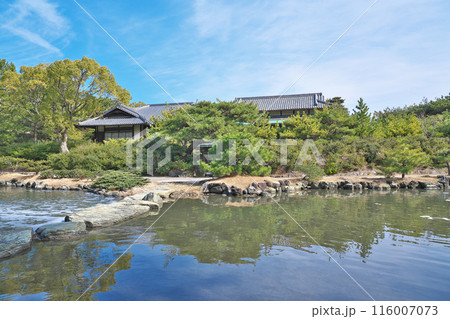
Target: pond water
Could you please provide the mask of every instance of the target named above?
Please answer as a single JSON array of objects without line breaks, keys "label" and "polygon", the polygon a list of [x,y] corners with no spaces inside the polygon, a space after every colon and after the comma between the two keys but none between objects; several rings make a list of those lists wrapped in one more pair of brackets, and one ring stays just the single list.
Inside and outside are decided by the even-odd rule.
[{"label": "pond water", "polygon": [[[266,204],[250,206],[245,202],[231,201],[225,197],[213,196],[203,199],[184,199],[165,205],[158,216],[143,216],[113,227],[91,231],[86,238],[69,242],[34,242],[30,251],[14,258],[0,261],[0,300],[76,300],[86,291],[80,300],[371,300],[371,296],[376,300],[450,300],[450,196],[448,192],[436,191],[401,191],[385,193],[373,192],[358,194],[343,192],[329,193],[320,191],[299,196],[277,198],[279,205],[268,199]],[[24,192],[1,197],[0,210],[4,205],[4,197],[16,196],[15,205],[23,199],[24,211],[45,210],[55,212],[89,204],[99,199],[74,192],[78,198],[49,201],[45,192],[30,195]],[[18,214],[17,224],[23,225],[29,222]],[[14,225],[14,216],[7,215],[8,225]],[[112,264],[111,268],[99,280],[94,281]],[[136,241],[129,251],[124,251]],[[343,269],[355,279],[350,278]],[[124,252],[123,256],[113,263]]]},{"label": "pond water", "polygon": [[92,206],[99,202],[106,203],[115,201],[115,199],[94,194],[75,191],[55,191],[41,190],[37,191],[23,188],[0,187],[0,227],[23,226],[30,226],[36,229],[38,226],[51,222],[58,222],[63,221],[66,215],[74,210]]}]

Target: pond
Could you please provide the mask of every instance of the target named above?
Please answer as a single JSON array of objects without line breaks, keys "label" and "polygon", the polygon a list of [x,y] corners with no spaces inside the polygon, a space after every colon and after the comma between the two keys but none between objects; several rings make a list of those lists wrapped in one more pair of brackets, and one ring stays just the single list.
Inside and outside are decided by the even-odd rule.
[{"label": "pond", "polygon": [[[158,216],[143,216],[113,227],[91,231],[89,235],[77,241],[65,242],[34,242],[30,251],[11,259],[0,261],[0,300],[116,300],[372,300],[450,300],[450,196],[448,192],[436,191],[409,191],[352,193],[318,191],[295,197],[284,196],[261,205],[249,206],[247,202],[229,201],[226,197],[218,196],[202,199],[180,199],[173,204],[165,204]],[[99,197],[93,199],[82,193],[65,193],[79,198],[50,199],[47,194],[36,192],[32,195],[18,192],[5,197],[15,196],[15,206],[23,199],[24,211],[45,210],[55,212],[93,204]],[[23,225],[29,221],[18,214],[17,223]],[[7,215],[8,225],[13,225],[14,216]],[[44,221],[40,218],[30,219],[31,223]],[[3,194],[1,206],[5,206]]]}]

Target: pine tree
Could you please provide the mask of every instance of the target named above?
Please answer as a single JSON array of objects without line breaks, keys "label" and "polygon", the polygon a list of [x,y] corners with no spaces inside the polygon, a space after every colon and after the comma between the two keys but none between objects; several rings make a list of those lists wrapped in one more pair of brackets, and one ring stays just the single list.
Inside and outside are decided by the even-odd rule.
[{"label": "pine tree", "polygon": [[354,111],[354,115],[356,118],[356,131],[357,135],[362,136],[364,136],[368,134],[370,130],[369,128],[371,120],[371,116],[370,115],[368,106],[364,102],[362,98],[358,99],[358,104],[355,108],[357,109]]}]

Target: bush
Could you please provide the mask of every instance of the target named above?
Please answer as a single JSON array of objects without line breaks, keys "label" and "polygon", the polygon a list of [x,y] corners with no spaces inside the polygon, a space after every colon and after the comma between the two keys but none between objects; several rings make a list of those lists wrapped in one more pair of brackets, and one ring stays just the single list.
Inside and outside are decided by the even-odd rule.
[{"label": "bush", "polygon": [[0,156],[0,170],[5,170],[20,171],[35,172],[39,172],[48,169],[47,161],[34,161],[21,158],[17,158],[9,156]]},{"label": "bush", "polygon": [[126,140],[112,140],[103,143],[103,144],[90,143],[79,146],[73,149],[68,153],[60,153],[49,156],[49,166],[56,170],[81,170],[97,172],[103,170],[118,170],[126,168]]},{"label": "bush", "polygon": [[46,160],[50,155],[59,153],[60,150],[58,142],[40,142],[38,143],[28,142],[25,143],[13,144],[5,146],[0,147],[0,154],[4,156],[9,156],[18,158],[22,158],[30,160]]},{"label": "bush", "polygon": [[100,177],[93,183],[92,187],[100,187],[108,189],[112,189],[131,188],[135,186],[143,185],[147,183],[147,180],[135,174],[119,171],[112,171],[114,172],[109,172]]},{"label": "bush", "polygon": [[318,180],[324,176],[325,174],[324,170],[320,167],[316,165],[312,164],[307,164],[305,165],[300,165],[295,167],[295,170],[302,173],[306,175],[306,177],[305,178],[309,180],[314,181]]}]

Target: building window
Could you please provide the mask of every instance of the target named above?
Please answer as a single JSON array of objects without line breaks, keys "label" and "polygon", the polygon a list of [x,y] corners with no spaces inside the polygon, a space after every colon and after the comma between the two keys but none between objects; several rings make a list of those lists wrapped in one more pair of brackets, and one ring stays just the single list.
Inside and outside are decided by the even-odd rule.
[{"label": "building window", "polygon": [[118,126],[114,127],[105,127],[105,135],[104,139],[107,141],[113,139],[123,139],[132,138],[133,136],[133,128],[131,127],[123,127]]}]

